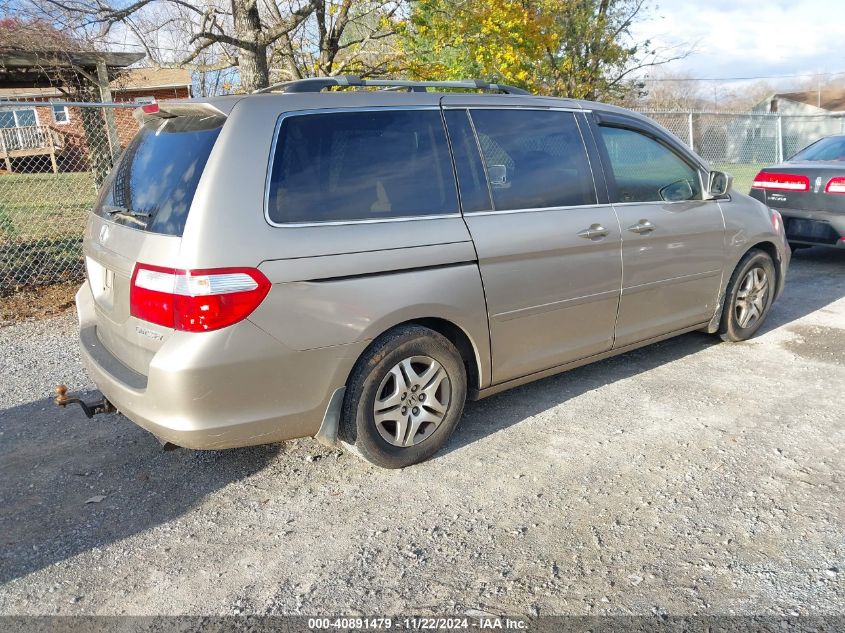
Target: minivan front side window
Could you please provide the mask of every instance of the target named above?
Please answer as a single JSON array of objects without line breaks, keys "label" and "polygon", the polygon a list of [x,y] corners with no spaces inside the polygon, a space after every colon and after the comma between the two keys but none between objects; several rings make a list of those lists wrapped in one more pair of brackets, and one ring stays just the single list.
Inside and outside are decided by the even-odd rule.
[{"label": "minivan front side window", "polygon": [[601,134],[616,184],[617,196],[616,202],[674,202],[701,199],[701,188],[698,172],[667,147],[654,139],[636,131],[624,128],[600,126]]},{"label": "minivan front side window", "polygon": [[267,199],[267,216],[272,224],[390,219],[458,213],[456,186],[440,111],[435,109],[384,109],[299,114],[283,118],[279,127],[272,164]]},{"label": "minivan front side window", "polygon": [[484,160],[496,210],[511,210],[575,206],[597,204],[596,193],[588,158],[574,115],[569,112],[549,110],[507,109],[472,109],[471,115],[478,137]]}]

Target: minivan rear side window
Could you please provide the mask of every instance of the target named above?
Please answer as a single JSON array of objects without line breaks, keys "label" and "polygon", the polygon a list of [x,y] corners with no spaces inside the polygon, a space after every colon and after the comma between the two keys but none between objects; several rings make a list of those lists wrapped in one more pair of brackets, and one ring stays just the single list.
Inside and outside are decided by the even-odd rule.
[{"label": "minivan rear side window", "polygon": [[471,116],[482,152],[496,210],[511,210],[574,206],[596,204],[597,198],[587,153],[574,115],[569,112],[550,110],[513,109],[471,109]]},{"label": "minivan rear side window", "polygon": [[94,213],[118,223],[150,232],[176,236],[181,236],[202,173],[225,120],[224,117],[179,116],[150,122],[144,125],[133,139],[104,183]]},{"label": "minivan rear side window", "polygon": [[400,218],[458,213],[456,185],[440,111],[432,109],[375,109],[288,115],[281,120],[276,141],[267,193],[267,217],[272,224],[307,223]]}]

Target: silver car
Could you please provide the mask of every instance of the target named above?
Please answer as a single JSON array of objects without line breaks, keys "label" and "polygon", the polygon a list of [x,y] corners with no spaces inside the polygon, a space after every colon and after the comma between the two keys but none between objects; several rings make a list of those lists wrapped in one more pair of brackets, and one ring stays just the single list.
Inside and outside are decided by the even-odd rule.
[{"label": "silver car", "polygon": [[597,103],[533,96],[511,87],[473,82],[412,83],[339,78],[295,81],[258,94],[147,105],[139,112],[142,128],[111,173],[88,222],[84,242],[87,279],[77,296],[83,358],[89,374],[104,396],[100,409],[113,407],[163,441],[194,449],[220,449],[313,436],[328,444],[343,443],[374,464],[395,469],[427,459],[443,446],[460,421],[464,402],[697,329],[734,341],[746,340],[759,329],[783,285],[790,256],[779,213],[730,188],[730,176],[714,171],[665,129],[636,113]]}]

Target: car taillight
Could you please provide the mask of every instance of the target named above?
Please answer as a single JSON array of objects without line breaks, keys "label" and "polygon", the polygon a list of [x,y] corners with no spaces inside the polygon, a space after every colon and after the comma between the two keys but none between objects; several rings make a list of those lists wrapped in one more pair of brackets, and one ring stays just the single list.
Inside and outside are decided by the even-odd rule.
[{"label": "car taillight", "polygon": [[177,330],[192,332],[201,332],[219,329],[241,321],[254,311],[267,295],[271,284],[261,272],[252,268],[232,268],[197,270],[180,270],[137,263],[133,272],[130,291],[130,314],[139,319]]},{"label": "car taillight", "polygon": [[832,194],[845,194],[845,177],[834,177],[829,180],[825,188],[825,193]]},{"label": "car taillight", "polygon": [[752,188],[771,190],[800,191],[809,191],[810,187],[809,177],[803,175],[780,173],[773,173],[762,171],[753,179]]}]

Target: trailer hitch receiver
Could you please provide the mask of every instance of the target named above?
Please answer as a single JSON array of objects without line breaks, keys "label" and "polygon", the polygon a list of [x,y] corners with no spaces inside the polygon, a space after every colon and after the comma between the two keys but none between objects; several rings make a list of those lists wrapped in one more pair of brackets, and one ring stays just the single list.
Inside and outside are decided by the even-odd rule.
[{"label": "trailer hitch receiver", "polygon": [[85,414],[89,419],[98,414],[116,413],[116,407],[104,397],[97,401],[87,403],[79,398],[67,395],[68,387],[63,384],[58,384],[55,389],[56,396],[54,400],[56,405],[63,408],[70,404],[79,404]]}]

